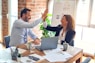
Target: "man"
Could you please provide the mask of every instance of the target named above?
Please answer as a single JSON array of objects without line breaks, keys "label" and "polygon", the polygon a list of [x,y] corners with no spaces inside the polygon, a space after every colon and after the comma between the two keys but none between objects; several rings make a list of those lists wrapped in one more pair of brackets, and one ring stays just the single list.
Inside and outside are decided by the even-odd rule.
[{"label": "man", "polygon": [[10,39],[10,44],[8,45],[13,46],[17,46],[23,44],[25,44],[27,42],[27,38],[28,34],[33,40],[34,38],[34,43],[37,44],[41,43],[40,42],[40,40],[36,37],[38,36],[34,36],[36,35],[29,29],[35,27],[37,25],[46,18],[46,16],[48,12],[47,8],[44,13],[43,13],[41,18],[38,19],[32,23],[27,22],[29,21],[30,18],[31,20],[31,10],[27,8],[24,8],[21,12],[20,17],[22,17],[14,22],[11,34]]}]

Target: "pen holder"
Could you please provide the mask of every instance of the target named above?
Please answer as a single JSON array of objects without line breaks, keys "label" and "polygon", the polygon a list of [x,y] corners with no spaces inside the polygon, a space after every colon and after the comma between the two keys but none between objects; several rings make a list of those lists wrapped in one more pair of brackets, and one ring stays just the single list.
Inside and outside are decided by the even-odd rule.
[{"label": "pen holder", "polygon": [[18,48],[16,48],[14,52],[11,48],[11,52],[12,60],[13,60],[17,61],[18,53]]},{"label": "pen holder", "polygon": [[68,43],[64,42],[66,43],[63,43],[63,51],[66,51],[68,48]]}]

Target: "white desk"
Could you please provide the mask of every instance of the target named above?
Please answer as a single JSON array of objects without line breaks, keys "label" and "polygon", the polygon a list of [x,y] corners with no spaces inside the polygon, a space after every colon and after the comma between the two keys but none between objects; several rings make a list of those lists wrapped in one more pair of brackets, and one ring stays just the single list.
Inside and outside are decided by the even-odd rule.
[{"label": "white desk", "polygon": [[[74,63],[72,62],[76,61],[76,63],[80,63],[82,59],[83,54],[83,50],[79,48],[69,46],[68,50],[66,52],[70,54],[71,55],[73,56],[71,57],[65,61],[61,62],[63,61],[60,62],[60,61],[54,63]],[[45,56],[45,55],[43,51],[40,51],[36,49],[33,50],[35,53],[36,54],[40,55],[41,58],[41,56]],[[40,60],[35,63],[52,63],[50,62],[43,58],[43,59]],[[25,53],[22,54],[25,56],[27,56],[31,54],[30,51],[21,50]],[[5,52],[7,53],[11,53],[10,52],[10,50],[10,49],[5,49],[8,50],[9,50],[9,51]],[[5,56],[4,54],[3,58]],[[11,55],[7,56],[10,57],[10,56]],[[9,54],[7,54],[7,55],[8,55]],[[24,60],[24,59],[23,58],[23,60]],[[25,58],[25,60],[26,60],[26,59]]]}]

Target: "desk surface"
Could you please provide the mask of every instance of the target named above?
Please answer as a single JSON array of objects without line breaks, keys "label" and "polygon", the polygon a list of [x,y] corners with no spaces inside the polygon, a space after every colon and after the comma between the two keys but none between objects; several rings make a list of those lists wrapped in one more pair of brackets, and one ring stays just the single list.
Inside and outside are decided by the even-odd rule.
[{"label": "desk surface", "polygon": [[[76,63],[81,63],[82,58],[83,54],[83,50],[82,49],[70,46],[69,47],[66,52],[67,52],[72,55],[72,57],[68,59],[64,62],[53,62],[56,63],[74,63],[72,62],[76,61]],[[44,56],[45,55],[43,51],[40,51],[36,49],[32,50],[37,54],[41,56]],[[45,59],[44,60],[40,60],[35,63],[52,63],[50,62]],[[30,51],[26,51],[21,55],[25,56],[29,56],[27,55],[31,54]]]},{"label": "desk surface", "polygon": [[[83,51],[82,49],[70,46],[69,46],[68,50],[65,52],[67,52],[73,56],[74,57],[72,57],[68,59],[64,62],[53,62],[56,63],[74,63],[72,62],[76,61],[76,63],[80,63],[82,61]],[[35,53],[41,56],[42,56],[46,55],[42,52],[44,51],[40,51],[35,49],[35,51],[34,49]],[[40,60],[35,63],[52,63],[50,62],[45,59],[44,60]],[[30,52],[25,52],[24,55],[28,55],[29,53]]]},{"label": "desk surface", "polygon": [[[76,63],[80,63],[82,59],[83,53],[82,49],[81,49],[74,47],[69,47],[67,51],[65,52],[67,52],[73,56],[74,57],[72,57],[68,59],[66,60],[68,61],[62,62],[55,62],[58,63],[74,63],[72,62],[76,61]],[[38,63],[51,63],[46,60],[42,60],[37,62]]]}]

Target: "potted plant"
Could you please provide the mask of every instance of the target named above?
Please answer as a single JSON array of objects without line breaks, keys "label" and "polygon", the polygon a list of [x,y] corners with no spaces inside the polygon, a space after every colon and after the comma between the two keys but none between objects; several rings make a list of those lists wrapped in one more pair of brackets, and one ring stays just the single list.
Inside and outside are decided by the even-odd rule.
[{"label": "potted plant", "polygon": [[[40,30],[42,30],[42,37],[51,37],[55,36],[55,32],[49,31],[44,28],[43,23],[41,23],[40,26]],[[52,14],[47,14],[47,18],[45,20],[47,24],[47,25],[51,25],[51,22],[50,17],[52,17]]]}]

